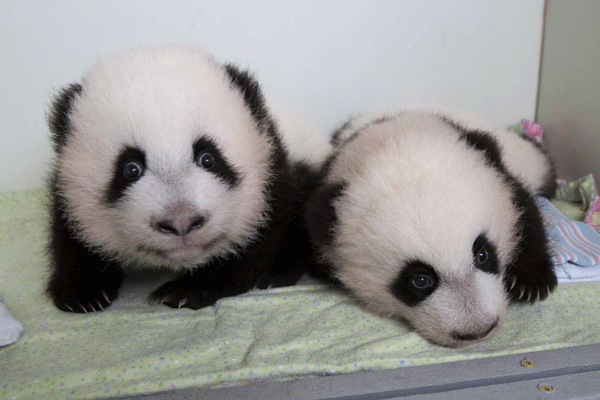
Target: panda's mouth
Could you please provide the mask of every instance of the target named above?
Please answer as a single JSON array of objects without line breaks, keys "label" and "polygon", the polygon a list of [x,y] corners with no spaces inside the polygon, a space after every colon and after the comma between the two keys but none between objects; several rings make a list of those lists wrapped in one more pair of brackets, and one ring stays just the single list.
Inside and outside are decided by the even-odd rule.
[{"label": "panda's mouth", "polygon": [[138,251],[144,253],[164,259],[168,261],[177,260],[187,260],[203,256],[210,252],[226,239],[226,235],[222,234],[205,243],[195,244],[191,244],[183,242],[176,246],[163,248],[143,245],[138,246]]}]

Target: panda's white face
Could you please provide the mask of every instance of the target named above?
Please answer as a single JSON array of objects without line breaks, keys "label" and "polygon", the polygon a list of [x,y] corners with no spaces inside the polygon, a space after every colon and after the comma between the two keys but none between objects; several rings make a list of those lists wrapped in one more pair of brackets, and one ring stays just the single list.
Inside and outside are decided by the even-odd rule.
[{"label": "panda's white face", "polygon": [[69,119],[70,133],[57,161],[60,189],[68,205],[67,213],[80,237],[94,248],[127,264],[178,269],[196,266],[216,256],[232,252],[254,237],[268,214],[266,194],[273,143],[250,113],[240,92],[234,88],[224,70],[208,56],[196,49],[158,47],[155,51],[135,51],[113,57],[100,63],[83,78],[81,93],[73,100]]},{"label": "panda's white face", "polygon": [[487,165],[482,153],[468,147],[453,128],[439,119],[425,114],[409,114],[372,124],[346,143],[332,165],[326,183],[345,183],[342,193],[334,202],[336,218],[332,243],[322,253],[333,267],[337,278],[373,311],[388,317],[404,318],[410,322],[420,334],[436,343],[453,347],[466,345],[489,336],[500,327],[507,304],[507,295],[504,288],[504,268],[511,259],[516,246],[515,227],[519,214],[511,201],[511,189],[495,169]]}]

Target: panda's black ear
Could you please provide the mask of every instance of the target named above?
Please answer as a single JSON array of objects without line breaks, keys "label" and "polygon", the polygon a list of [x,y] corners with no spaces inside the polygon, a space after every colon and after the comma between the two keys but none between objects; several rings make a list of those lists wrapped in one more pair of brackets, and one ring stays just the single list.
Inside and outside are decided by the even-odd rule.
[{"label": "panda's black ear", "polygon": [[532,303],[536,301],[545,299],[557,286],[557,278],[555,274],[552,260],[549,252],[548,241],[544,228],[542,216],[532,196],[521,185],[517,185],[513,200],[521,213],[517,225],[520,230],[516,256],[507,268],[505,282],[511,301]]},{"label": "panda's black ear", "polygon": [[337,215],[333,204],[336,199],[340,197],[347,186],[345,182],[325,185],[316,190],[311,196],[307,202],[305,208],[305,218],[309,232],[310,240],[316,246],[321,248],[330,244],[333,239],[333,231],[337,222]]},{"label": "panda's black ear", "polygon": [[63,147],[66,143],[70,128],[69,116],[72,109],[72,105],[74,98],[82,92],[82,86],[79,84],[72,84],[67,87],[63,88],[54,99],[50,107],[47,117],[49,128],[52,134],[51,136],[53,147],[56,152],[60,152]]},{"label": "panda's black ear", "polygon": [[234,65],[232,64],[225,65],[225,69],[232,83],[240,91],[243,96],[245,104],[247,105],[254,119],[260,122],[264,120],[267,116],[266,107],[263,95],[258,82],[249,71],[243,71]]}]

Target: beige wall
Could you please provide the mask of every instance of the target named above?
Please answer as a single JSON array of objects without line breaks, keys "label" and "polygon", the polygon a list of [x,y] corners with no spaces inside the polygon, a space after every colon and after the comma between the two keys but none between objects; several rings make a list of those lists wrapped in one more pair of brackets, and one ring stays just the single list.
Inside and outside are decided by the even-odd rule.
[{"label": "beige wall", "polygon": [[547,0],[546,9],[537,114],[536,119],[545,128],[546,138],[550,151],[558,166],[559,177],[572,180],[592,172],[596,180],[600,179],[600,0]]}]

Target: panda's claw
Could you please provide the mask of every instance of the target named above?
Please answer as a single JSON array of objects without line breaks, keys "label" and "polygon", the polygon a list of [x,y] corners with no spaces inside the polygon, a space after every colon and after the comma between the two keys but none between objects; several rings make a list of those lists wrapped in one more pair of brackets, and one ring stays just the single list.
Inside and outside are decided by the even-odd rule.
[{"label": "panda's claw", "polygon": [[515,276],[513,276],[511,280],[512,282],[510,287],[509,290],[511,290],[515,287],[517,280]]},{"label": "panda's claw", "polygon": [[78,301],[77,300],[77,304],[82,311],[87,314],[88,312],[88,310]]},{"label": "panda's claw", "polygon": [[178,304],[178,308],[181,309],[187,302],[187,297],[186,297],[182,299],[181,299]]},{"label": "panda's claw", "polygon": [[110,306],[111,303],[111,299],[109,297],[107,292],[106,291],[102,291],[101,293],[106,301]]}]

